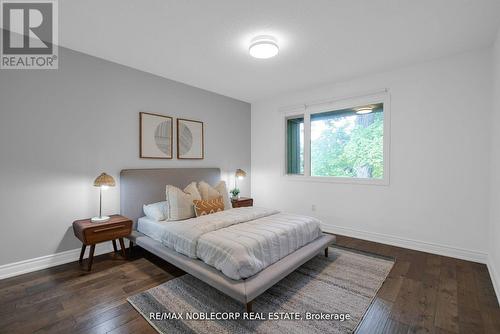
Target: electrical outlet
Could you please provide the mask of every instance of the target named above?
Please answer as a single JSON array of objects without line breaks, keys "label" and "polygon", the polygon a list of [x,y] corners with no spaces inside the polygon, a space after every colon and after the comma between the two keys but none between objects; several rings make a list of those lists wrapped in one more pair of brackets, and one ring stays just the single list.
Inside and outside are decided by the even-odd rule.
[{"label": "electrical outlet", "polygon": [[311,206],[311,211],[314,211],[312,212],[316,211],[316,206],[317,205],[313,204]]}]

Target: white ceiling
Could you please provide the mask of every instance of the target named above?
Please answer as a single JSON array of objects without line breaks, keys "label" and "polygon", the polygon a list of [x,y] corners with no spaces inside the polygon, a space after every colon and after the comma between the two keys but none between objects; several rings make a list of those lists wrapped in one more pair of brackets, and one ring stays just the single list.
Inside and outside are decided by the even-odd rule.
[{"label": "white ceiling", "polygon": [[[280,93],[344,79],[491,45],[500,24],[500,0],[285,0],[281,1],[241,0],[66,0],[59,1],[60,21],[60,45],[181,82],[242,100],[252,102]],[[248,44],[251,38],[260,34],[269,34],[277,37],[281,51],[277,57],[265,60],[253,59],[248,54]]]}]

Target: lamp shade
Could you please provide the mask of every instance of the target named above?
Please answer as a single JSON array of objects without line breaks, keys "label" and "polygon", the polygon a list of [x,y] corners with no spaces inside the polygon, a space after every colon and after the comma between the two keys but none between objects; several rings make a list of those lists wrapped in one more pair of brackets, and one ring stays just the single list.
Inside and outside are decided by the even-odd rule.
[{"label": "lamp shade", "polygon": [[103,173],[97,177],[94,182],[94,186],[97,187],[107,186],[111,187],[115,186],[115,181],[113,177],[105,173]]},{"label": "lamp shade", "polygon": [[241,169],[237,169],[235,173],[235,176],[238,178],[243,178],[247,176],[245,175],[247,175],[245,171]]}]

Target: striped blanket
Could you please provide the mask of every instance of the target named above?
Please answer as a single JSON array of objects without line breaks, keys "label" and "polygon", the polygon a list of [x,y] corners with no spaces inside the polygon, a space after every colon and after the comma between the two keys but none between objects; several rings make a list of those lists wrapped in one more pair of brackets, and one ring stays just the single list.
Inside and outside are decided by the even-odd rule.
[{"label": "striped blanket", "polygon": [[247,278],[255,274],[301,247],[321,236],[320,221],[314,218],[295,214],[281,213],[275,210],[253,207],[246,207],[228,210],[183,221],[166,224],[162,240],[164,245],[192,258],[198,258],[221,271],[227,276],[236,280]]}]

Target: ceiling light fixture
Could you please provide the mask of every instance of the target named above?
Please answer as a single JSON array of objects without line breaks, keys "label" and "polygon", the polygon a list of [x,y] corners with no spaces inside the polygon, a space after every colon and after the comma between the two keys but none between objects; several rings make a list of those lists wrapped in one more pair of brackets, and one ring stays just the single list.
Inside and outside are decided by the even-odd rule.
[{"label": "ceiling light fixture", "polygon": [[279,48],[276,40],[274,37],[266,35],[262,35],[254,38],[251,42],[249,48],[249,52],[252,57],[261,59],[265,59],[273,57],[277,55],[279,51]]},{"label": "ceiling light fixture", "polygon": [[362,107],[355,109],[357,115],[358,114],[367,114],[373,112],[373,107],[371,106],[364,106],[366,107]]}]

